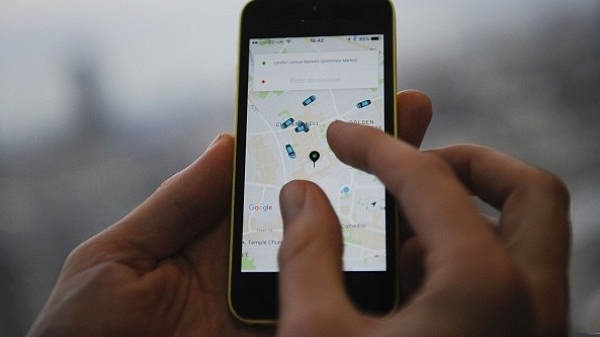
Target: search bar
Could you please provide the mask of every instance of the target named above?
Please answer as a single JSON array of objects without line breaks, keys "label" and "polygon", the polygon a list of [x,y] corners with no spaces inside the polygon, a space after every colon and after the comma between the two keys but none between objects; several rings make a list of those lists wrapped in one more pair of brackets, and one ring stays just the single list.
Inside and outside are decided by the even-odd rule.
[{"label": "search bar", "polygon": [[379,55],[377,49],[367,51],[354,51],[336,52],[302,53],[256,54],[254,61],[254,69],[253,86],[255,91],[274,91],[299,90],[373,88],[377,88],[379,80]]}]

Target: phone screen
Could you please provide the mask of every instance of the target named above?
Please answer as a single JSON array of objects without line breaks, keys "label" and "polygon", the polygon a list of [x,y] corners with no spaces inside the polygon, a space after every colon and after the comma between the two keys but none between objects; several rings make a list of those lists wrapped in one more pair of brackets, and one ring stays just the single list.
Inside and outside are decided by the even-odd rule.
[{"label": "phone screen", "polygon": [[329,148],[326,138],[326,129],[332,121],[339,120],[384,129],[385,121],[384,86],[384,34],[359,35],[294,37],[281,37],[250,39],[249,44],[245,146],[244,164],[243,211],[241,250],[241,273],[278,272],[277,255],[284,234],[278,200],[281,187],[290,180],[300,179],[313,181],[324,190],[339,218],[344,242],[343,266],[345,271],[386,271],[386,189],[376,177],[341,163]]}]

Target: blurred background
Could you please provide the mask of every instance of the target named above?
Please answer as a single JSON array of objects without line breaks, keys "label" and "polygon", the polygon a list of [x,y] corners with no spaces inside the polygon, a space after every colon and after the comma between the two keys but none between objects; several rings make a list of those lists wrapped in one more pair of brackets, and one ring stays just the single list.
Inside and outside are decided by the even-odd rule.
[{"label": "blurred background", "polygon": [[[152,193],[161,182],[199,156],[219,130],[233,131],[238,15],[245,1],[167,1],[150,0],[58,1],[24,0],[0,2],[0,336],[21,336],[27,331],[51,290],[65,257],[77,244],[116,221]],[[465,0],[445,1],[395,1],[397,16],[399,89],[414,88],[427,92],[434,101],[435,115],[423,146],[429,148],[459,142],[473,142],[492,146],[534,165],[549,169],[566,181],[572,193],[573,242],[571,272],[572,336],[600,335],[600,93],[600,0],[524,0],[484,1]]]}]

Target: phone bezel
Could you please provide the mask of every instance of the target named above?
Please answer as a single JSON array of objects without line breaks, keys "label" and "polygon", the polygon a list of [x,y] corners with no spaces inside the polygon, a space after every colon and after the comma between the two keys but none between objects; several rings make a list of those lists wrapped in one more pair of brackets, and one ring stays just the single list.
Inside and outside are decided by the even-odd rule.
[{"label": "phone bezel", "polygon": [[[240,320],[253,323],[267,323],[276,321],[278,312],[278,291],[277,272],[241,272],[241,224],[243,211],[245,156],[245,150],[246,138],[246,128],[249,39],[264,38],[308,37],[378,34],[384,34],[384,73],[385,91],[384,95],[385,115],[385,132],[396,134],[395,92],[396,88],[394,9],[388,0],[355,0],[351,1],[325,0],[306,1],[302,0],[256,0],[247,4],[241,15],[239,50],[240,60],[238,67],[238,95],[236,121],[236,145],[232,204],[229,296],[229,303],[232,313]],[[396,204],[390,193],[386,191],[386,244],[388,248],[386,272],[344,272],[348,292],[358,307],[373,314],[385,314],[395,307],[398,295],[396,264],[397,231],[396,224]],[[377,291],[364,291],[370,288]]]}]

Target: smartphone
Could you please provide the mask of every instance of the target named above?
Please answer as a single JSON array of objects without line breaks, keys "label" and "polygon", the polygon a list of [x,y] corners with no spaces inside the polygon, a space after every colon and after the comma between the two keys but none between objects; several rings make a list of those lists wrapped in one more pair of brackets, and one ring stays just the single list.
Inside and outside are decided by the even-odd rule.
[{"label": "smartphone", "polygon": [[326,138],[327,126],[336,119],[374,127],[395,135],[395,43],[394,10],[389,0],[254,0],[246,5],[242,13],[239,51],[238,90],[235,161],[232,208],[229,302],[232,313],[241,320],[256,323],[277,321],[278,310],[278,271],[277,256],[283,233],[278,198],[282,186],[291,180],[302,179],[315,182],[325,191],[339,218],[344,240],[343,263],[347,292],[358,308],[370,313],[385,314],[395,307],[397,300],[396,253],[397,237],[395,201],[377,178],[341,163],[329,148]]}]

